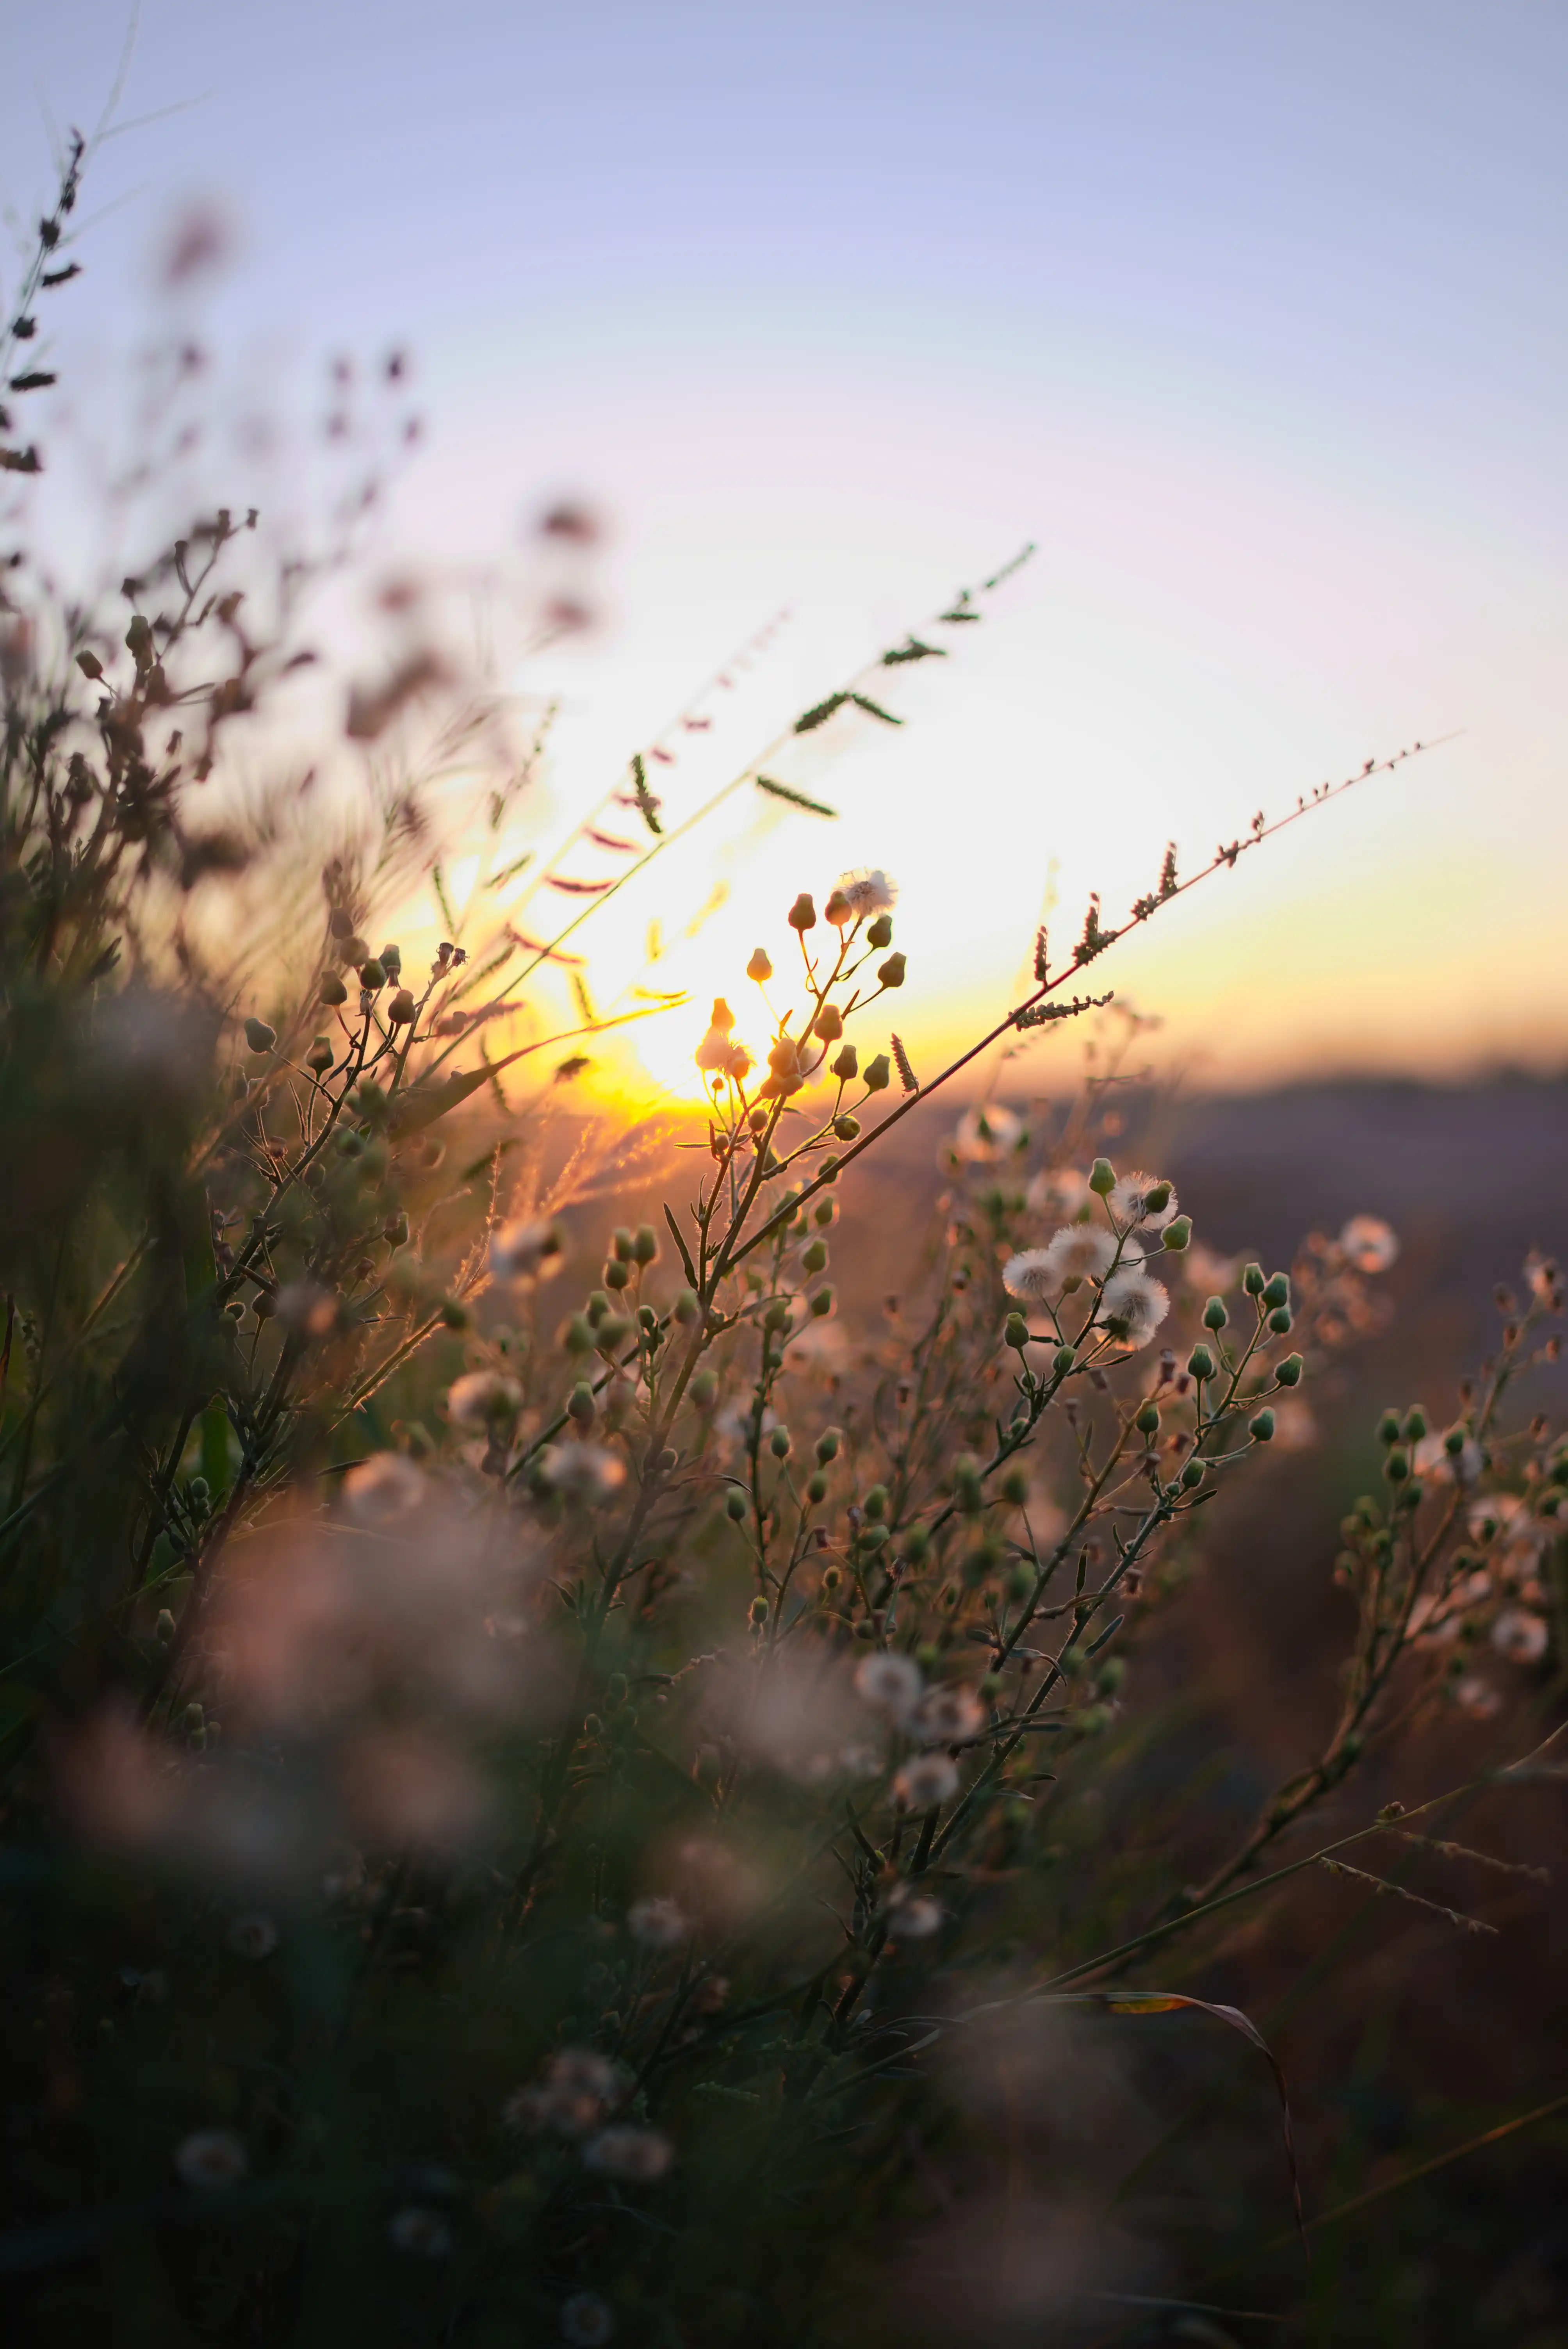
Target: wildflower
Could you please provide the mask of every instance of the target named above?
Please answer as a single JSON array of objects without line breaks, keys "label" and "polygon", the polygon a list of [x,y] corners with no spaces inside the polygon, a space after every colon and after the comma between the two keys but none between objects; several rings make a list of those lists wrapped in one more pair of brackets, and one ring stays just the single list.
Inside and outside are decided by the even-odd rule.
[{"label": "wildflower", "polygon": [[893,1886],[886,1903],[886,1923],[889,1933],[893,1939],[913,1940],[927,1939],[939,1930],[944,1913],[939,1903],[928,1896],[917,1893],[905,1882]]},{"label": "wildflower", "polygon": [[388,2223],[387,2234],[393,2249],[407,2255],[432,2259],[448,2257],[454,2244],[451,2230],[446,2220],[437,2211],[419,2206],[409,2206],[397,2212]]},{"label": "wildflower", "polygon": [[578,2349],[600,2349],[614,2337],[615,2327],[613,2313],[606,2302],[596,2294],[583,2292],[573,2295],[563,2303],[559,2319],[562,2338]]},{"label": "wildflower", "polygon": [[625,2085],[620,2070],[611,2060],[590,2049],[564,2048],[552,2057],[539,2083],[516,2092],[502,2107],[502,2120],[509,2128],[539,2131],[549,2128],[566,2137],[582,2137],[597,2127],[622,2099]]},{"label": "wildflower", "polygon": [[219,2191],[234,2186],[246,2175],[249,2165],[245,2147],[236,2133],[221,2127],[198,2130],[183,2138],[174,2154],[174,2167],[184,2184],[200,2191]]},{"label": "wildflower", "polygon": [[910,1758],[895,1775],[892,1788],[894,1804],[903,1810],[923,1809],[949,1800],[958,1791],[959,1773],[952,1759],[944,1754],[931,1752]]},{"label": "wildflower", "polygon": [[1045,1247],[1026,1250],[1010,1258],[1002,1270],[1003,1286],[1010,1295],[1034,1301],[1047,1301],[1060,1294],[1068,1279],[1097,1279],[1116,1261],[1117,1243],[1111,1234],[1098,1226],[1071,1225],[1060,1227]]},{"label": "wildflower", "polygon": [[1119,1179],[1109,1196],[1108,1206],[1119,1228],[1151,1234],[1160,1233],[1175,1218],[1178,1211],[1175,1191],[1168,1182],[1137,1171]]},{"label": "wildflower", "polygon": [[1031,1179],[1026,1193],[1026,1204],[1031,1213],[1072,1218],[1091,1198],[1087,1177],[1080,1170],[1067,1168],[1047,1168],[1038,1173]]},{"label": "wildflower", "polygon": [[913,1726],[924,1745],[933,1746],[963,1744],[977,1735],[985,1719],[979,1701],[967,1687],[953,1686],[931,1689],[919,1705]]},{"label": "wildflower", "polygon": [[1019,1116],[1001,1104],[988,1102],[972,1105],[961,1117],[954,1134],[953,1148],[957,1157],[968,1164],[988,1164],[1010,1153],[1024,1136],[1024,1127]]},{"label": "wildflower", "polygon": [[626,1466],[618,1454],[604,1446],[589,1443],[573,1443],[559,1446],[548,1446],[540,1455],[538,1465],[544,1483],[567,1500],[592,1506],[606,1502],[624,1483]]},{"label": "wildflower", "polygon": [[653,2183],[665,2175],[673,2162],[675,2150],[672,2142],[660,2132],[621,2124],[603,2130],[585,2147],[583,2158],[588,2167],[606,2176],[631,2183]]},{"label": "wildflower", "polygon": [[855,1688],[864,1702],[897,1723],[907,1720],[921,1699],[924,1681],[919,1667],[910,1657],[895,1652],[868,1654],[860,1663],[855,1673]]},{"label": "wildflower", "polygon": [[714,999],[708,1029],[698,1045],[695,1057],[696,1067],[707,1073],[725,1070],[733,1050],[730,1034],[734,1025],[734,1017],[723,997]]},{"label": "wildflower", "polygon": [[516,1382],[497,1371],[476,1371],[459,1378],[448,1392],[448,1414],[456,1425],[476,1428],[494,1427],[515,1421],[522,1403],[521,1391]]},{"label": "wildflower", "polygon": [[842,875],[835,885],[825,908],[826,918],[841,930],[869,917],[891,912],[896,903],[897,887],[881,868]]},{"label": "wildflower", "polygon": [[1501,1701],[1500,1693],[1483,1679],[1472,1674],[1461,1679],[1454,1689],[1455,1701],[1462,1711],[1477,1720],[1485,1720],[1493,1717],[1501,1708]]},{"label": "wildflower", "polygon": [[261,1912],[249,1912],[236,1917],[230,1925],[226,1937],[228,1948],[236,1954],[252,1961],[258,1961],[271,1954],[277,1948],[278,1935],[276,1925],[270,1917]]},{"label": "wildflower", "polygon": [[1548,1641],[1548,1626],[1540,1616],[1518,1608],[1509,1608],[1501,1612],[1492,1627],[1491,1639],[1494,1648],[1509,1661],[1522,1665],[1536,1663],[1545,1652]]},{"label": "wildflower", "polygon": [[1480,1448],[1474,1439],[1461,1431],[1457,1449],[1441,1432],[1434,1431],[1417,1443],[1411,1453],[1412,1465],[1418,1474],[1434,1482],[1467,1485],[1476,1482],[1483,1464]]},{"label": "wildflower", "polygon": [[1367,1215],[1357,1215],[1347,1221],[1339,1234],[1339,1247],[1353,1268],[1366,1274],[1378,1274],[1389,1268],[1398,1256],[1398,1241],[1391,1227],[1382,1219]]},{"label": "wildflower", "polygon": [[1107,1281],[1100,1300],[1100,1319],[1109,1333],[1133,1350],[1147,1345],[1169,1311],[1170,1297],[1163,1285],[1149,1277],[1139,1265],[1125,1266]]},{"label": "wildflower", "polygon": [[634,1938],[648,1949],[661,1951],[675,1948],[686,1939],[690,1929],[687,1920],[675,1901],[665,1897],[654,1896],[642,1899],[633,1904],[627,1914],[627,1925]]},{"label": "wildflower", "polygon": [[489,1252],[490,1270],[496,1278],[521,1286],[549,1278],[559,1269],[563,1257],[563,1241],[559,1228],[547,1218],[529,1218],[511,1221],[492,1233]]},{"label": "wildflower", "polygon": [[417,1466],[401,1453],[383,1452],[372,1455],[346,1473],[343,1486],[346,1514],[360,1525],[371,1526],[388,1526],[418,1509],[425,1494],[425,1479]]}]

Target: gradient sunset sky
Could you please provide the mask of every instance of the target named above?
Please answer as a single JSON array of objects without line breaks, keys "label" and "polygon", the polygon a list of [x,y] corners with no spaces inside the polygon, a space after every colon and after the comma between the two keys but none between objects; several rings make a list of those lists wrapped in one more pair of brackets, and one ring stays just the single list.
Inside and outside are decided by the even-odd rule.
[{"label": "gradient sunset sky", "polygon": [[[562,492],[590,496],[610,519],[600,628],[528,684],[564,695],[552,803],[570,812],[750,629],[789,606],[755,697],[707,756],[742,764],[763,727],[1034,538],[1039,555],[948,665],[912,681],[898,738],[867,727],[820,776],[841,823],[764,819],[750,797],[660,883],[673,929],[723,881],[729,899],[667,968],[707,999],[801,888],[863,862],[895,872],[911,973],[900,1020],[918,1063],[1004,1006],[1049,888],[1064,939],[1097,885],[1111,916],[1152,882],[1168,836],[1196,864],[1251,819],[1416,738],[1461,738],[1315,820],[1151,926],[1106,979],[1167,1019],[1166,1048],[1208,1082],[1354,1067],[1455,1073],[1494,1060],[1568,1063],[1563,905],[1568,879],[1568,13],[1522,0],[931,6],[919,0],[720,5],[312,0],[146,0],[121,116],[197,101],[106,149],[90,184],[89,278],[59,336],[109,388],[150,302],[147,258],[183,204],[216,202],[235,225],[237,257],[206,322],[236,368],[281,386],[330,350],[414,347],[431,436],[390,525],[398,543],[440,562],[515,555],[527,518]],[[47,188],[51,126],[96,118],[115,72],[128,11],[96,0],[7,0],[0,162],[6,202],[26,220]],[[648,905],[606,947],[631,968]]]}]

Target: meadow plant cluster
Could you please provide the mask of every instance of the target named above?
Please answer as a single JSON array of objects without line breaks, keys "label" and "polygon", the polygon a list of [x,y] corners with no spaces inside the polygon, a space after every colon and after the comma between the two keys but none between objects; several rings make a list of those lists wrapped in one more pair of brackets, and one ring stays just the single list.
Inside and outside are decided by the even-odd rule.
[{"label": "meadow plant cluster", "polygon": [[[1519,1712],[1563,1645],[1568,1453],[1509,1406],[1562,1308],[1556,1268],[1532,1260],[1494,1356],[1443,1417],[1408,1407],[1382,1423],[1383,1484],[1346,1517],[1337,1565],[1357,1614],[1333,1735],[1238,1843],[1190,1876],[1137,1697],[1140,1646],[1199,1570],[1211,1506],[1302,1437],[1314,1373],[1374,1323],[1396,1236],[1363,1216],[1277,1268],[1213,1254],[1166,1178],[1115,1154],[1103,1061],[1067,1105],[1027,1121],[993,1088],[950,1120],[939,1227],[907,1238],[908,1280],[881,1311],[844,1304],[841,1202],[877,1139],[967,1069],[1003,1077],[1039,1029],[1085,1018],[1132,1041],[1087,968],[1182,889],[1173,856],[1119,930],[1092,905],[1081,936],[985,1039],[923,1085],[889,1019],[907,976],[888,874],[856,871],[775,907],[744,973],[771,1040],[754,1067],[722,998],[695,1052],[706,1095],[692,1177],[655,1218],[603,1232],[594,1202],[613,1144],[551,1092],[502,1114],[482,1038],[521,1002],[484,940],[406,959],[377,915],[439,850],[414,789],[377,787],[300,884],[309,830],[205,809],[230,737],[298,665],[288,625],[254,636],[225,565],[255,521],[219,511],[124,583],[123,607],[72,608],[7,570],[0,816],[0,1416],[7,2228],[0,2254],[35,2338],[713,2344],[909,2338],[1076,2339],[1090,2298],[1175,2272],[1158,2230],[1103,2217],[1104,2138],[1086,2119],[1068,2021],[1124,2038],[1179,2006],[1225,1910],[1321,1862],[1409,1893],[1397,1866],[1416,1810],[1350,1816],[1357,1770],[1437,1709]],[[998,2070],[1039,2088],[1028,2197],[1008,2218],[992,2172]],[[429,669],[344,698],[350,740],[382,742]],[[77,185],[74,159],[13,328],[60,274]],[[666,838],[640,756],[619,793],[655,854]],[[801,715],[815,734],[851,703],[892,720],[862,678]],[[1141,1809],[1115,1837],[1088,1824],[1133,1785]],[[1334,1840],[1301,1857],[1300,1832],[1335,1795]],[[1291,2172],[1282,2153],[1263,2212],[1289,2220]],[[965,595],[941,616],[954,645],[980,613]],[[915,636],[872,670],[947,654]],[[521,764],[492,824],[526,799]]]}]

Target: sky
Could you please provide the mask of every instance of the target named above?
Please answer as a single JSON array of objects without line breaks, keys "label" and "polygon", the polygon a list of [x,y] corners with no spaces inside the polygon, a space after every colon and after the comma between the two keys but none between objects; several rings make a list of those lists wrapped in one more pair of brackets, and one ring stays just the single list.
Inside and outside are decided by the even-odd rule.
[{"label": "sky", "polygon": [[[59,338],[110,401],[156,299],[150,258],[188,206],[217,207],[235,254],[202,320],[237,377],[298,399],[325,353],[411,347],[429,435],[388,520],[389,543],[438,565],[528,562],[528,522],[558,495],[588,498],[609,525],[593,582],[599,625],[515,680],[562,703],[542,814],[566,824],[734,648],[787,609],[756,674],[670,782],[672,802],[742,767],[778,723],[1032,540],[1039,552],[948,657],[904,678],[899,731],[849,720],[814,747],[809,785],[841,812],[836,825],[738,797],[603,923],[603,986],[613,999],[637,977],[654,917],[671,941],[658,984],[736,994],[751,945],[777,942],[790,898],[861,864],[894,873],[910,974],[899,1021],[921,1073],[1006,1007],[1043,910],[1074,934],[1091,887],[1113,916],[1152,882],[1168,837],[1190,870],[1250,821],[1417,739],[1457,738],[1315,817],[1148,926],[1101,982],[1164,1020],[1158,1050],[1202,1082],[1234,1086],[1335,1070],[1458,1075],[1503,1061],[1553,1071],[1568,1061],[1561,914],[1568,853],[1563,637],[1568,610],[1567,14],[1531,1],[1048,5],[793,0],[791,5],[377,0],[144,0],[119,120],[89,183],[88,273]],[[97,0],[1,0],[0,189],[24,219],[36,210],[58,125],[96,120],[115,75],[129,12]],[[638,1046],[652,1078],[680,1086],[693,1036],[678,1018],[650,1025]]]}]

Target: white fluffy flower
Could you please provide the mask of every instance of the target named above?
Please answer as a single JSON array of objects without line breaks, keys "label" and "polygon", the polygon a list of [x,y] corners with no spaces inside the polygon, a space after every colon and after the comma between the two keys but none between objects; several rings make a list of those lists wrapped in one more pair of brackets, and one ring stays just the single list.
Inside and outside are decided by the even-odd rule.
[{"label": "white fluffy flower", "polygon": [[1096,1279],[1106,1272],[1116,1257],[1116,1241],[1110,1233],[1098,1226],[1074,1224],[1061,1227],[1045,1247],[1023,1251],[1010,1258],[1002,1270],[1003,1286],[1010,1295],[1033,1301],[1048,1301],[1060,1294],[1068,1278]]},{"label": "white fluffy flower", "polygon": [[490,1268],[495,1278],[523,1288],[548,1278],[559,1269],[563,1257],[563,1241],[559,1228],[548,1218],[519,1218],[497,1228],[490,1237]]},{"label": "white fluffy flower", "polygon": [[[1154,1234],[1161,1231],[1177,1216],[1178,1206],[1174,1188],[1161,1179],[1139,1171],[1120,1178],[1109,1195],[1108,1205],[1119,1228]],[[1164,1206],[1157,1208],[1150,1206],[1150,1195],[1161,1188],[1167,1195]]]},{"label": "white fluffy flower", "polygon": [[894,1940],[926,1940],[940,1929],[944,1914],[938,1901],[929,1896],[916,1892],[907,1883],[900,1883],[892,1889],[886,1904],[887,1930]]},{"label": "white fluffy flower", "polygon": [[954,1133],[953,1145],[955,1154],[965,1162],[976,1164],[988,1164],[1007,1154],[1016,1146],[1024,1133],[1023,1123],[1015,1112],[994,1102],[971,1106],[962,1115]]},{"label": "white fluffy flower", "polygon": [[1169,1310],[1170,1296],[1163,1285],[1150,1278],[1139,1265],[1124,1266],[1107,1281],[1100,1299],[1100,1322],[1130,1348],[1137,1349],[1148,1344]]},{"label": "white fluffy flower", "polygon": [[923,1683],[921,1670],[910,1657],[898,1653],[889,1652],[866,1655],[856,1669],[855,1686],[861,1698],[875,1709],[899,1723],[907,1720],[921,1698]]},{"label": "white fluffy flower", "polygon": [[1511,1661],[1522,1665],[1536,1663],[1543,1656],[1548,1643],[1548,1626],[1539,1615],[1516,1608],[1509,1608],[1500,1613],[1492,1628],[1491,1640],[1498,1652]]},{"label": "white fluffy flower", "polygon": [[456,1380],[448,1395],[448,1413],[456,1425],[479,1428],[503,1424],[514,1421],[521,1406],[522,1393],[517,1382],[496,1371],[478,1371]]},{"label": "white fluffy flower", "polygon": [[417,1466],[402,1454],[385,1451],[372,1455],[348,1471],[342,1481],[346,1512],[356,1523],[369,1527],[390,1525],[418,1509],[425,1495],[425,1479]]},{"label": "white fluffy flower", "polygon": [[658,2131],[618,2124],[600,2132],[584,2148],[583,2158],[587,2166],[603,2175],[634,2183],[652,2183],[663,2176],[673,2163],[675,2149],[670,2139]]},{"label": "white fluffy flower", "polygon": [[269,1955],[276,1949],[279,1938],[276,1925],[269,1916],[258,1911],[242,1914],[232,1920],[226,1935],[227,1945],[234,1953],[251,1961],[258,1961]]},{"label": "white fluffy flower", "polygon": [[960,1777],[956,1766],[947,1754],[932,1751],[911,1758],[895,1775],[892,1791],[896,1806],[904,1810],[923,1809],[949,1800],[957,1791]]},{"label": "white fluffy flower", "polygon": [[540,1455],[539,1469],[544,1482],[563,1498],[593,1506],[607,1501],[624,1485],[626,1470],[620,1455],[603,1445],[589,1443],[573,1443],[546,1448]]},{"label": "white fluffy flower", "polygon": [[1053,1215],[1058,1219],[1074,1216],[1091,1198],[1087,1177],[1081,1170],[1069,1168],[1048,1168],[1038,1173],[1031,1179],[1026,1193],[1026,1203],[1031,1213],[1043,1216]]},{"label": "white fluffy flower", "polygon": [[184,2184],[199,2190],[214,2191],[234,2187],[248,2172],[248,2157],[242,2141],[234,2132],[222,2128],[206,2128],[191,2133],[181,2142],[174,2154],[174,2167]]},{"label": "white fluffy flower", "polygon": [[960,1744],[975,1737],[984,1725],[985,1714],[981,1703],[971,1690],[961,1685],[931,1689],[920,1704],[914,1716],[914,1727],[923,1744],[932,1746]]},{"label": "white fluffy flower", "polygon": [[1339,1247],[1353,1268],[1364,1274],[1377,1274],[1389,1269],[1398,1255],[1399,1243],[1392,1228],[1384,1220],[1366,1214],[1351,1216],[1339,1233]]},{"label": "white fluffy flower", "polygon": [[841,875],[830,895],[828,918],[835,922],[838,918],[835,901],[841,900],[846,908],[841,927],[892,910],[897,899],[897,886],[880,867]]},{"label": "white fluffy flower", "polygon": [[627,1912],[627,1925],[634,1938],[648,1948],[661,1951],[675,1948],[687,1938],[690,1929],[688,1921],[676,1902],[666,1897],[652,1896],[635,1901]]}]

